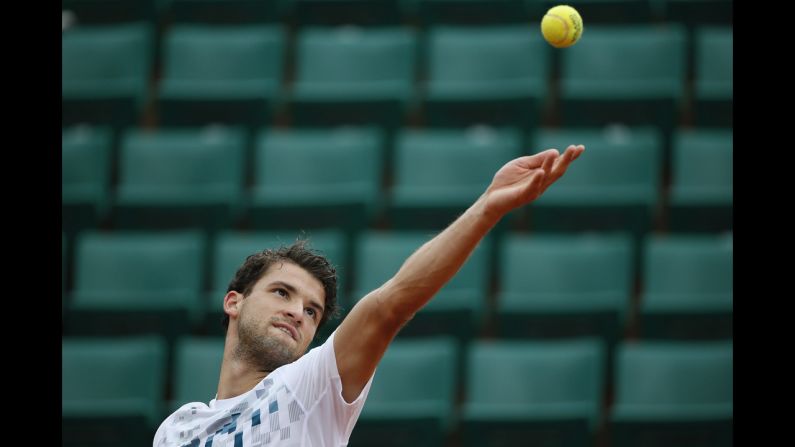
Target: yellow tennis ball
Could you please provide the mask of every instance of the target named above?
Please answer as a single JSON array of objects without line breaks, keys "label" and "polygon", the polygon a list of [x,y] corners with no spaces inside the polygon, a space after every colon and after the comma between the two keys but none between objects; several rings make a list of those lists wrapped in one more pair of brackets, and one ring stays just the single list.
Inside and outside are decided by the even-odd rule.
[{"label": "yellow tennis ball", "polygon": [[564,48],[574,45],[581,37],[583,30],[583,24],[582,19],[578,12],[570,6],[566,5],[559,5],[548,10],[541,23],[541,31],[546,41],[556,48]]}]

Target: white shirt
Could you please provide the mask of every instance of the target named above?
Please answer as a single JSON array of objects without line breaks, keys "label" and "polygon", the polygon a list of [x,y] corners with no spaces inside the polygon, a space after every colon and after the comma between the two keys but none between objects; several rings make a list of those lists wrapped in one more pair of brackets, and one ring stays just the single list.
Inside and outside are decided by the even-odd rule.
[{"label": "white shirt", "polygon": [[293,363],[277,368],[251,390],[233,398],[209,401],[209,405],[199,402],[185,404],[165,419],[156,432],[152,447],[228,447],[345,446],[362,409],[372,382],[372,376],[359,396],[352,403],[347,403],[342,396],[342,386],[337,367],[333,341],[335,331],[324,344],[311,350]]}]

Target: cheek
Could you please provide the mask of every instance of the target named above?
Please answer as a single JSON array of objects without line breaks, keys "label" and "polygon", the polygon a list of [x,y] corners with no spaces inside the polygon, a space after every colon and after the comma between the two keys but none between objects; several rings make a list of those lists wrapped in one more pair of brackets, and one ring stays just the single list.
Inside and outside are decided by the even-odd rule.
[{"label": "cheek", "polygon": [[314,337],[316,333],[314,326],[310,327],[306,326],[308,327],[306,327],[302,329],[304,337],[304,339],[310,343],[311,343],[311,341]]}]

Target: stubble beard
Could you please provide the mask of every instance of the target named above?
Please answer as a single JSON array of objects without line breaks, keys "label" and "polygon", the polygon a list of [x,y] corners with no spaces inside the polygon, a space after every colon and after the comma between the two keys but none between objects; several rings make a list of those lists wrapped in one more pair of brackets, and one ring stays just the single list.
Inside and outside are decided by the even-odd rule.
[{"label": "stubble beard", "polygon": [[[235,350],[235,356],[240,359],[254,366],[260,371],[271,372],[280,367],[293,362],[296,358],[295,352],[290,347],[287,342],[269,333],[261,334],[257,333],[255,324],[249,324],[241,319],[238,329],[238,343]],[[268,324],[265,331],[269,330],[270,324]]]}]

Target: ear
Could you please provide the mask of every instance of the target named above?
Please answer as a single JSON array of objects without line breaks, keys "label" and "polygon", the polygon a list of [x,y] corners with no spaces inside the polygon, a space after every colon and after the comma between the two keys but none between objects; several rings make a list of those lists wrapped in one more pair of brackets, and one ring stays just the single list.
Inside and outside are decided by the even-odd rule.
[{"label": "ear", "polygon": [[224,311],[230,318],[230,320],[239,316],[240,309],[242,306],[242,302],[244,298],[244,295],[236,291],[229,291],[225,296],[223,302],[223,307]]}]

